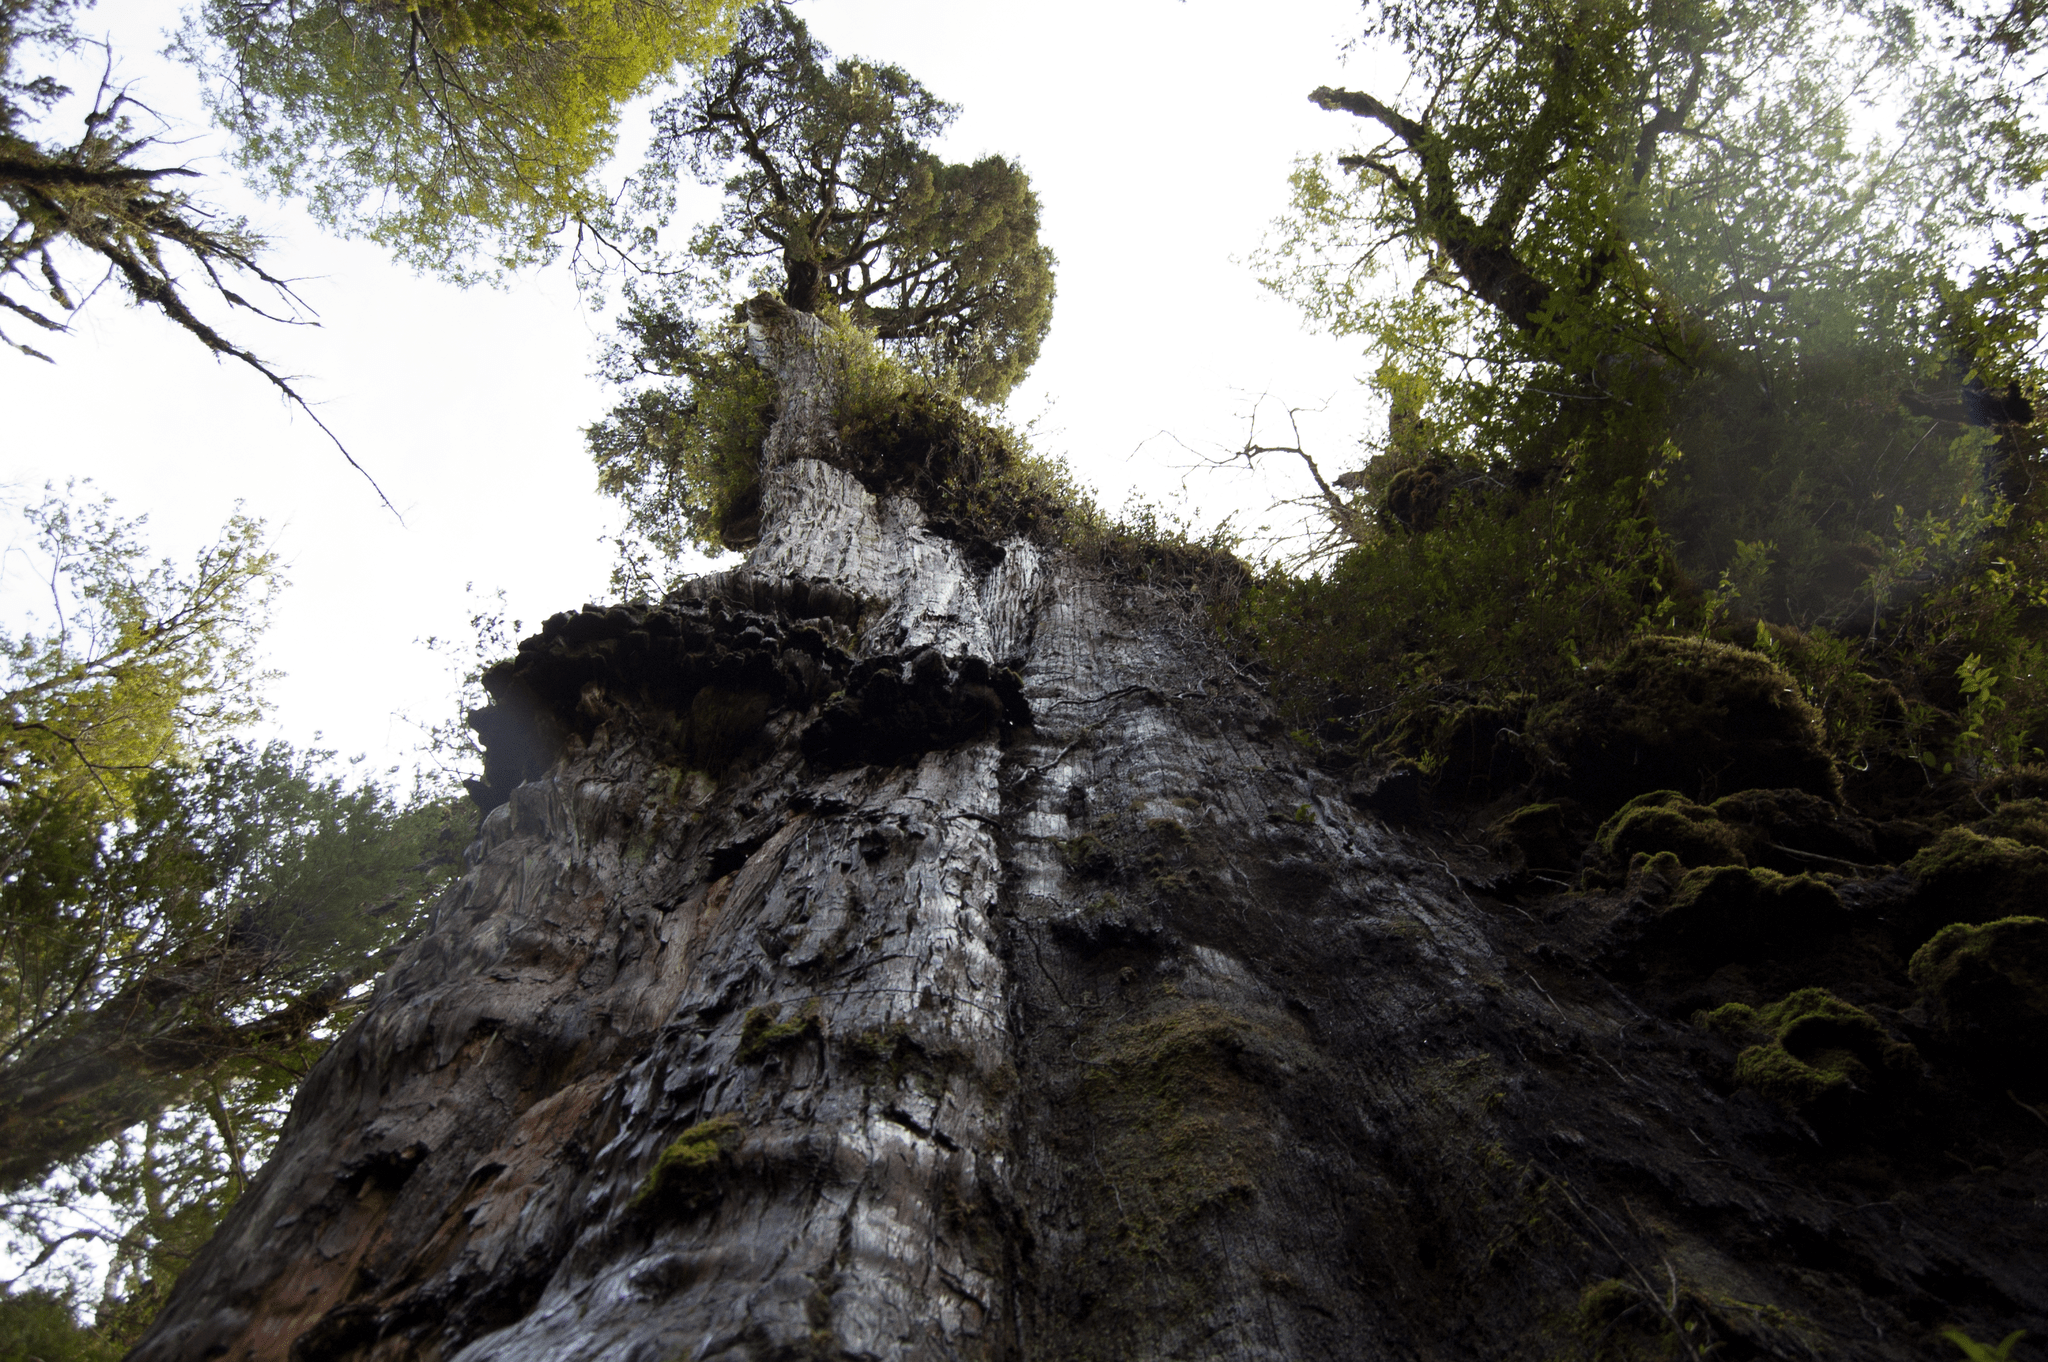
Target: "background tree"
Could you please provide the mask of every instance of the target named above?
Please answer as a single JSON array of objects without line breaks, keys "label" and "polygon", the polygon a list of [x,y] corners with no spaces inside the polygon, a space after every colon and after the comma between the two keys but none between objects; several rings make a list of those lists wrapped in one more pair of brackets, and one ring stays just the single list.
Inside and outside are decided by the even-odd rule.
[{"label": "background tree", "polygon": [[[219,356],[230,357],[256,371],[317,425],[360,473],[361,467],[282,373],[200,316],[173,266],[182,258],[200,269],[209,292],[229,307],[268,316],[235,287],[243,279],[254,279],[294,313],[302,309],[288,285],[259,262],[265,243],[244,221],[214,212],[180,186],[198,173],[182,166],[147,165],[165,149],[161,134],[139,131],[134,118],[148,112],[103,77],[80,134],[73,142],[38,140],[32,125],[70,91],[47,72],[29,69],[82,46],[73,22],[77,0],[0,0],[0,221],[0,309],[46,333],[68,331],[70,317],[99,287],[78,277],[98,273],[116,280],[136,304],[155,310]],[[0,342],[35,359],[51,357],[0,327]]]},{"label": "background tree", "polygon": [[686,63],[721,51],[731,36],[736,0],[453,0],[403,5],[323,0],[207,0],[185,29],[177,49],[213,82],[209,102],[217,120],[240,140],[240,164],[280,194],[304,197],[318,220],[344,234],[369,237],[415,267],[460,280],[473,276],[479,255],[502,271],[553,257],[569,227],[598,230],[608,198],[596,175],[613,151],[622,104]]},{"label": "background tree", "polygon": [[18,1257],[39,1267],[77,1239],[98,1238],[116,1251],[100,1323],[116,1338],[145,1326],[161,1293],[261,1159],[288,1094],[391,950],[415,932],[424,901],[445,876],[463,827],[456,802],[422,786],[403,796],[332,771],[332,755],[233,738],[260,711],[255,646],[278,572],[258,525],[241,517],[187,569],[148,564],[138,531],[103,498],[49,495],[27,513],[47,594],[46,627],[0,637],[8,663],[0,754],[0,1206]]},{"label": "background tree", "polygon": [[[288,0],[213,0],[189,21],[175,49],[212,80],[210,107],[240,143],[240,164],[280,193],[305,196],[316,217],[344,233],[370,236],[413,265],[459,280],[552,257],[571,224],[602,234],[606,200],[595,175],[613,148],[619,107],[677,66],[719,50],[729,37],[735,0],[462,0],[407,6]],[[304,304],[262,261],[268,243],[244,222],[210,207],[189,188],[198,172],[164,161],[165,131],[144,131],[153,115],[112,81],[113,53],[80,135],[70,140],[37,135],[36,124],[70,92],[49,70],[83,45],[74,22],[79,0],[0,0],[0,310],[40,332],[62,333],[102,272],[213,351],[257,370],[361,467],[283,373],[205,316],[177,270],[195,265],[217,303],[277,320],[305,321]],[[248,280],[269,291],[284,312],[273,317],[251,301]],[[0,343],[44,360],[46,353],[0,325]]]},{"label": "background tree", "polygon": [[[1267,278],[1335,332],[1367,338],[1398,427],[1372,442],[1336,518],[1348,552],[1325,562],[1328,580],[1283,584],[1286,644],[1317,654],[1311,670],[1361,712],[1400,710],[1430,686],[1523,686],[1645,629],[1725,630],[1753,643],[1758,622],[1885,637],[1902,684],[1945,712],[1961,702],[1951,674],[1971,653],[2002,653],[2001,676],[2029,673],[2010,619],[2046,584],[2028,495],[2039,290],[2038,123],[2024,64],[1934,58],[1968,36],[1940,8],[1869,13],[1859,6],[1541,5],[1391,1],[1370,7],[1371,31],[1406,54],[1415,78],[1410,98],[1325,88],[1313,100],[1364,120],[1373,138],[1355,154],[1297,169],[1295,209],[1267,256]],[[1996,559],[2020,575],[1990,593],[1967,584]],[[1909,629],[1900,607],[1925,601]]]}]

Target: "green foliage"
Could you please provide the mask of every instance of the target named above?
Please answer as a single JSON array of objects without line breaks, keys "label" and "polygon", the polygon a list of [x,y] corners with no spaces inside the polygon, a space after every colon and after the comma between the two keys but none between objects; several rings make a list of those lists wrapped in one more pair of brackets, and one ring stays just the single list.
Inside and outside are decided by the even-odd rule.
[{"label": "green foliage", "polygon": [[0,787],[118,816],[129,809],[132,782],[256,717],[261,673],[254,645],[281,579],[277,557],[263,544],[262,525],[237,513],[219,539],[198,554],[188,571],[167,561],[151,565],[141,538],[142,520],[124,520],[107,497],[90,497],[74,484],[61,496],[51,489],[24,513],[33,538],[35,573],[48,581],[48,624],[16,633],[0,630],[7,675],[0,696]]},{"label": "green foliage", "polygon": [[2026,1336],[2026,1331],[2015,1331],[2009,1334],[1995,1347],[1975,1341],[1959,1329],[1946,1329],[1941,1336],[1961,1350],[1968,1362],[2012,1362],[2013,1356],[2012,1350],[2019,1340]]},{"label": "green foliage", "polygon": [[[186,569],[147,561],[138,523],[122,520],[107,501],[51,495],[27,510],[35,572],[48,590],[49,621],[5,636],[7,710],[0,742],[0,1213],[16,1260],[41,1261],[81,1238],[106,1244],[114,1257],[99,1316],[106,1338],[131,1340],[267,1150],[296,1081],[362,999],[360,988],[418,928],[426,902],[448,876],[467,828],[456,802],[423,787],[404,797],[333,771],[330,754],[236,741],[231,732],[259,712],[256,642],[277,574],[258,525],[240,517]],[[58,1261],[50,1270],[78,1279],[84,1269]]]},{"label": "green foliage", "polygon": [[710,58],[732,39],[735,0],[436,0],[395,5],[349,0],[208,0],[188,22],[174,50],[212,81],[209,104],[216,119],[239,139],[238,162],[278,193],[305,198],[316,218],[337,231],[376,240],[411,265],[458,279],[468,278],[477,255],[506,270],[553,256],[564,227],[601,220],[609,203],[597,172],[613,151],[620,108],[683,63]]},{"label": "green foliage", "polygon": [[[701,344],[692,328],[686,340],[663,328],[661,320],[635,302],[621,326],[634,341],[633,367],[664,378],[658,386],[632,391],[585,434],[598,469],[600,490],[626,504],[628,534],[640,552],[671,562],[691,545],[715,550],[749,548],[758,532],[760,450],[773,418],[775,396],[771,378],[747,356],[743,334],[733,325]],[[642,557],[638,571],[642,577],[652,573]],[[623,381],[628,373],[614,367],[613,376]]]},{"label": "green foliage", "polygon": [[0,1130],[4,1220],[19,1255],[79,1234],[79,1200],[95,1193],[117,1207],[116,1226],[85,1231],[115,1248],[115,1281],[137,1329],[151,1313],[134,1302],[160,1296],[265,1155],[300,1076],[366,999],[362,987],[421,926],[427,904],[451,872],[470,824],[459,802],[420,791],[405,799],[332,773],[325,754],[225,743],[191,766],[168,766],[134,782],[131,814],[113,825],[43,800],[0,802],[0,839],[27,852],[0,887]]},{"label": "green foliage", "polygon": [[[1296,167],[1294,205],[1262,259],[1264,278],[1334,333],[1366,340],[1390,418],[1329,517],[1344,551],[1309,580],[1274,582],[1255,602],[1245,628],[1283,670],[1282,699],[1327,742],[1364,747],[1432,726],[1422,716],[1533,691],[1542,705],[1639,632],[1696,633],[1756,647],[1797,678],[1823,721],[1828,747],[1871,797],[1906,798],[1900,765],[1977,779],[2034,759],[2047,706],[2040,621],[2048,586],[2030,404],[2041,279],[2036,182],[2044,141],[2019,54],[2039,51],[2031,19],[2002,27],[1950,5],[1872,13],[1834,0],[1785,5],[1534,5],[1521,0],[1387,0],[1369,7],[1369,34],[1409,59],[1411,103],[1325,88],[1315,102],[1362,118],[1372,135],[1356,154]],[[1973,59],[1928,59],[1944,43]]]},{"label": "green foliage", "polygon": [[774,285],[790,306],[826,320],[842,378],[841,432],[849,466],[877,489],[954,502],[944,515],[980,526],[1038,529],[1074,491],[1062,472],[1025,456],[1020,444],[965,405],[1001,400],[1031,366],[1051,318],[1053,255],[1037,241],[1038,205],[1023,171],[1000,157],[954,166],[927,149],[955,114],[899,68],[852,60],[835,62],[787,6],[764,5],[746,14],[731,52],[706,67],[690,93],[658,109],[650,163],[638,182],[642,237],[652,242],[674,208],[674,184],[683,173],[726,189],[725,212],[651,288],[629,284],[618,338],[604,358],[605,376],[623,385],[652,377],[659,385],[630,392],[588,435],[603,490],[625,502],[630,516],[616,583],[627,592],[659,589],[681,548],[745,549],[758,531],[759,451],[773,417],[773,384],[747,360],[744,328],[733,316],[741,294]]},{"label": "green foliage", "polygon": [[[1997,191],[2029,182],[2033,170],[2008,141],[1971,136],[1964,75],[1919,57],[1927,37],[1908,22],[1867,24],[1848,6],[1540,6],[1496,0],[1390,0],[1373,8],[1372,31],[1407,56],[1420,95],[1405,111],[1358,91],[1318,90],[1317,103],[1365,118],[1381,140],[1358,154],[1297,169],[1295,210],[1266,256],[1267,280],[1336,332],[1369,337],[1410,443],[1497,471],[1531,474],[1592,461],[1605,477],[1642,476],[1669,442],[1686,455],[1657,504],[1694,572],[1733,568],[1739,544],[1771,545],[1772,570],[1748,550],[1751,601],[1842,616],[1836,555],[1899,539],[1898,519],[1950,518],[1975,481],[1987,437],[1963,426],[1967,371],[1987,359],[2000,380],[2021,376],[2026,338],[2009,329],[1989,356],[1945,267],[1958,242],[2004,240],[2023,229]],[[1857,141],[1852,116],[1890,99],[1908,112],[1875,149]]]},{"label": "green foliage", "polygon": [[1568,473],[1575,495],[1524,499],[1467,490],[1452,497],[1427,533],[1388,532],[1355,547],[1321,573],[1303,578],[1270,575],[1250,597],[1238,626],[1247,639],[1286,666],[1278,694],[1293,723],[1332,714],[1359,738],[1393,730],[1432,705],[1535,689],[1574,675],[1583,657],[1595,656],[1663,620],[1674,619],[1681,607],[1668,593],[1679,576],[1668,545],[1646,513],[1640,488],[1578,486],[1581,474]]},{"label": "green foliage", "polygon": [[[299,304],[288,283],[268,272],[259,261],[266,242],[243,221],[212,209],[178,186],[197,171],[161,163],[169,138],[137,128],[137,120],[162,122],[146,107],[112,84],[110,63],[75,140],[40,140],[36,126],[70,91],[50,75],[29,69],[82,45],[74,18],[82,0],[0,0],[0,312],[53,334],[70,331],[70,319],[100,288],[92,279],[117,280],[136,305],[151,308],[222,358],[232,358],[259,373],[302,412],[362,471],[287,377],[194,312],[179,261],[197,268],[218,303],[262,313],[243,293],[252,279],[292,310]],[[0,344],[46,361],[52,357],[0,330]]]},{"label": "green foliage", "polygon": [[649,164],[640,181],[643,209],[660,222],[673,210],[673,184],[684,172],[726,191],[722,218],[695,237],[684,276],[665,285],[661,310],[681,316],[711,300],[738,301],[729,291],[778,287],[788,305],[809,313],[835,305],[860,326],[977,401],[1001,400],[1034,362],[1051,317],[1053,255],[1037,241],[1039,207],[1023,169],[1000,157],[952,165],[927,149],[957,113],[899,68],[852,59],[835,62],[787,5],[761,5],[746,13],[731,51],[708,66],[690,92],[658,109]]},{"label": "green foliage", "polygon": [[[666,565],[687,545],[711,551],[749,548],[758,534],[761,449],[775,411],[773,382],[749,357],[737,323],[706,330],[635,299],[622,324],[623,339],[607,353],[607,374],[622,383],[647,374],[668,379],[661,387],[632,392],[586,435],[600,471],[600,487],[628,505],[629,525],[614,583],[626,594],[657,595],[669,588]],[[860,325],[827,309],[825,343],[838,385],[837,448],[829,454],[875,494],[912,496],[943,531],[995,542],[1015,535],[1098,548],[1121,536],[1166,540],[1135,524],[1120,529],[1099,512],[1062,463],[1033,454],[1021,435],[981,413],[945,376],[905,366]]]},{"label": "green foliage", "polygon": [[12,1362],[118,1362],[126,1345],[106,1336],[101,1330],[78,1325],[72,1302],[61,1294],[44,1288],[8,1292],[0,1297],[0,1357]]}]

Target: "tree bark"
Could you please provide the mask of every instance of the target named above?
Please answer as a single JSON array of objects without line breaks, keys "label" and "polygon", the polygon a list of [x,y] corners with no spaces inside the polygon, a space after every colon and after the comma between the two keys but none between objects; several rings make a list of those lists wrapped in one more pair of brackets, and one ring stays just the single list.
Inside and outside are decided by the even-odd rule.
[{"label": "tree bark", "polygon": [[1727,1081],[1733,1051],[1685,1023],[1650,1015],[1553,939],[1554,927],[1481,891],[1497,870],[1455,843],[1390,828],[1303,761],[1182,582],[1017,538],[995,553],[934,534],[915,502],[873,495],[833,462],[833,371],[813,318],[759,303],[752,335],[783,396],[764,457],[763,537],[744,567],[700,581],[660,607],[562,615],[496,678],[494,808],[432,924],[305,1083],[276,1152],[177,1287],[134,1359],[1204,1358],[1546,1357],[1666,1337],[1679,1357],[1717,1337],[1724,1356],[1924,1357],[1938,1324],[1992,1329],[2048,1297],[2037,1212],[1964,1225],[1959,1213],[1996,1194],[1951,1186],[1859,1206],[1802,1170],[1810,1132]]}]

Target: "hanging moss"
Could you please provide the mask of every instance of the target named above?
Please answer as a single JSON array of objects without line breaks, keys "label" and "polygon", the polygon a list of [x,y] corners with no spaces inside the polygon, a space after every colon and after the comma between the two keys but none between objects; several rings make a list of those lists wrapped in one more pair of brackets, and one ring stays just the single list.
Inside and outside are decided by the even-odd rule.
[{"label": "hanging moss", "polygon": [[1979,1061],[2010,1072],[2012,1085],[2038,1090],[2042,1047],[2048,1044],[2048,918],[2018,915],[1979,925],[1949,924],[1913,954],[1908,973],[1923,995],[1929,1018],[1947,1039],[1973,1050]]},{"label": "hanging moss", "polygon": [[634,1199],[634,1210],[686,1215],[714,1203],[722,1192],[723,1175],[730,1166],[732,1152],[744,1139],[744,1129],[733,1115],[721,1115],[692,1126],[662,1151]]},{"label": "hanging moss", "polygon": [[1859,1101],[1899,1087],[1918,1069],[1919,1057],[1912,1045],[1893,1040],[1874,1017],[1822,988],[1805,988],[1761,1009],[1734,1002],[1695,1017],[1696,1023],[1739,1044],[1749,1042],[1736,1059],[1735,1081],[1806,1116],[1838,1114]]}]

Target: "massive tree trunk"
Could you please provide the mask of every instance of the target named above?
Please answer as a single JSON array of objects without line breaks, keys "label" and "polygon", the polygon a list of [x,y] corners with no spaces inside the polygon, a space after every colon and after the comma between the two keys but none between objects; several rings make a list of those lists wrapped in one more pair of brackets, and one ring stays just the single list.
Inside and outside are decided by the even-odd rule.
[{"label": "massive tree trunk", "polygon": [[136,1359],[477,1359],[1533,1357],[1638,1347],[1682,1357],[1718,1338],[1724,1356],[1922,1357],[1940,1324],[1990,1331],[2048,1298],[2037,1208],[1978,1214],[1990,1182],[1855,1199],[1814,1169],[1812,1132],[1728,1080],[1732,1049],[1682,1021],[1650,1014],[1589,967],[1539,914],[1480,892],[1488,870],[1468,847],[1391,828],[1305,765],[1182,581],[1018,538],[994,548],[935,534],[913,500],[874,495],[834,462],[834,370],[812,317],[760,305],[754,338],[783,395],[764,459],[763,537],[747,563],[653,607],[592,608],[556,619],[493,679],[487,818],[434,923],[304,1085],[275,1155],[179,1285]]}]

